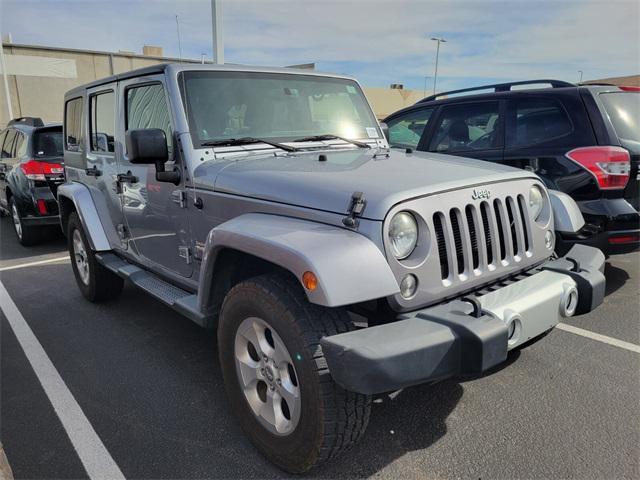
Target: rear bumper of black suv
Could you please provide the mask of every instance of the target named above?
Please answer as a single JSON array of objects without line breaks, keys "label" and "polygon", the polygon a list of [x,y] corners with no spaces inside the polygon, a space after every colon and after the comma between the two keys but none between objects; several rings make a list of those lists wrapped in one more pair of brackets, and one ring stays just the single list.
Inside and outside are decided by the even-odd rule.
[{"label": "rear bumper of black suv", "polygon": [[552,329],[563,317],[587,312],[596,308],[603,300],[605,291],[604,256],[600,250],[576,244],[566,256],[546,262],[525,278],[484,295],[476,295],[401,315],[397,320],[390,323],[323,338],[321,344],[330,371],[335,381],[345,389],[365,394],[383,393],[422,383],[438,381],[457,376],[478,375],[505,361],[509,350],[530,342]]},{"label": "rear bumper of black suv", "polygon": [[574,234],[557,233],[556,252],[561,255],[569,251],[572,246],[578,244],[590,246],[598,248],[608,255],[628,253],[640,249],[640,214],[625,198],[602,198],[597,200],[577,202],[585,219],[586,225],[578,232]]}]

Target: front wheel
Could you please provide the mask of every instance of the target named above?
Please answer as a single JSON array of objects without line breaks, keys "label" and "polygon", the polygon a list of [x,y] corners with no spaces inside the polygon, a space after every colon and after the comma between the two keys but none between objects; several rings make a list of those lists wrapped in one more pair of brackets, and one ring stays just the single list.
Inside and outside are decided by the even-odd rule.
[{"label": "front wheel", "polygon": [[116,297],[122,292],[124,280],[107,269],[98,262],[93,251],[90,247],[78,215],[74,211],[69,217],[67,228],[68,249],[75,278],[79,288],[84,296],[91,302],[97,302],[111,299]]},{"label": "front wheel", "polygon": [[219,355],[226,389],[233,409],[243,429],[262,454],[281,468],[292,473],[302,473],[333,457],[353,444],[362,436],[368,423],[371,405],[369,396],[346,391],[334,382],[329,372],[319,342],[322,337],[348,331],[354,328],[347,314],[342,310],[325,308],[308,303],[300,285],[285,275],[269,274],[241,282],[230,290],[223,303],[218,330]]}]

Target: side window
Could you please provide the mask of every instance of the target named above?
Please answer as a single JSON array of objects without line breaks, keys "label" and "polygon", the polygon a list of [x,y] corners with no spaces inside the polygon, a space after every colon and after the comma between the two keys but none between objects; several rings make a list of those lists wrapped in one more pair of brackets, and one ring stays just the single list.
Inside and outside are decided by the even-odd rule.
[{"label": "side window", "polygon": [[168,106],[166,100],[163,86],[160,84],[151,84],[137,87],[133,87],[126,90],[126,130],[134,129],[159,128],[165,131],[168,145],[169,159],[173,159],[173,139]]},{"label": "side window", "polygon": [[14,156],[18,158],[25,156],[27,148],[27,143],[24,134],[23,134],[19,132],[17,134],[15,146],[14,145],[15,154]]},{"label": "side window", "polygon": [[90,96],[90,150],[94,152],[105,152],[110,153],[114,152],[115,122],[115,95],[113,91],[109,91]]},{"label": "side window", "polygon": [[406,115],[397,117],[387,122],[389,129],[389,144],[394,147],[403,147],[416,148],[419,142],[427,124],[434,110],[433,108],[426,109],[410,112]]},{"label": "side window", "polygon": [[573,131],[572,125],[563,107],[555,100],[530,98],[532,99],[520,99],[515,102],[515,129],[510,131],[507,140],[507,147],[518,147],[539,144],[568,134]]},{"label": "side window", "polygon": [[7,131],[5,139],[3,143],[1,154],[1,158],[12,158],[14,151],[14,142],[16,135],[16,131],[11,129]]},{"label": "side window", "polygon": [[447,153],[489,149],[498,147],[500,142],[497,133],[497,128],[499,124],[499,101],[470,104],[466,104],[445,106],[440,117],[434,136],[430,144],[430,151]]},{"label": "side window", "polygon": [[83,98],[76,98],[67,102],[65,106],[65,120],[64,124],[65,138],[65,146],[66,150],[75,152],[83,150],[81,146],[83,139],[82,135],[83,115]]}]

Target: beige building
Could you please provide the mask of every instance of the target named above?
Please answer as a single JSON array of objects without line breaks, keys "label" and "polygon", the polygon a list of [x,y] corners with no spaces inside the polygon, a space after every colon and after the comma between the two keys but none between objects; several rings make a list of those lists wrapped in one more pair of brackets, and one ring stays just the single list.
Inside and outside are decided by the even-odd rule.
[{"label": "beige building", "polygon": [[[164,57],[161,47],[145,46],[141,55],[131,52],[106,52],[3,43],[5,62],[7,69],[11,104],[14,117],[29,116],[40,117],[46,122],[60,122],[62,118],[62,110],[64,93],[75,86],[87,83],[103,77],[163,62],[180,62],[177,58]],[[376,115],[381,118],[405,106],[411,105],[422,97],[422,92],[391,88],[365,88],[365,92],[373,106]],[[0,129],[8,122],[9,116],[4,86],[0,86]],[[200,60],[182,60],[189,63],[200,63]],[[303,67],[313,67],[313,63]]]}]

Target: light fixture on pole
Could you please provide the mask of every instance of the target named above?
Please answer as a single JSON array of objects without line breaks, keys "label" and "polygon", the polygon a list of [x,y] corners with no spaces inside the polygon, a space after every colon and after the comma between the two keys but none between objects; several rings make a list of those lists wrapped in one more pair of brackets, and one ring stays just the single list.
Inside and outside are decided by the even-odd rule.
[{"label": "light fixture on pole", "polygon": [[436,91],[436,87],[438,70],[438,64],[439,54],[440,44],[442,43],[446,43],[447,41],[443,38],[432,37],[431,40],[437,42],[437,47],[435,65],[434,81],[433,88],[433,94],[435,95]]}]

